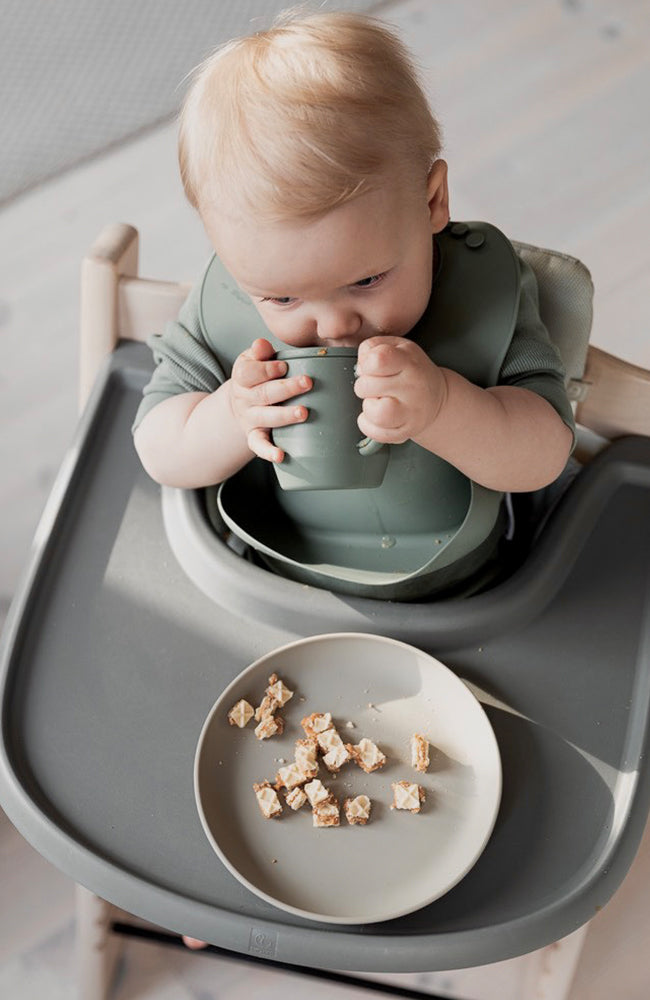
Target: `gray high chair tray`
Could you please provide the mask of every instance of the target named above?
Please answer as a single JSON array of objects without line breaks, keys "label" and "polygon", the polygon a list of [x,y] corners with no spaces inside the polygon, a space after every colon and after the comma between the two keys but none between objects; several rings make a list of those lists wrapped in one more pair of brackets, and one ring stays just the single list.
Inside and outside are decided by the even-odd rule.
[{"label": "gray high chair tray", "polygon": [[[168,543],[158,490],[141,469],[131,444],[130,425],[150,367],[149,352],[138,344],[119,347],[94,393],[39,527],[30,565],[9,615],[2,648],[2,743],[0,759],[0,802],[14,824],[36,849],[71,878],[131,913],[233,950],[321,968],[405,972],[461,967],[496,961],[540,947],[572,931],[596,913],[621,883],[638,845],[649,807],[648,711],[650,703],[650,516],[650,439],[628,438],[616,443],[582,472],[556,509],[535,548],[515,575],[483,595],[428,604],[392,604],[344,598],[274,576],[268,570],[247,562],[212,536],[222,581],[212,597],[183,571]],[[437,656],[478,691],[498,739],[503,763],[503,795],[494,833],[476,865],[449,893],[423,909],[389,923],[343,926],[310,922],[273,907],[244,888],[219,862],[203,832],[194,800],[192,773],[196,744],[208,710],[225,686],[247,665],[271,649],[301,636],[342,631],[371,632],[405,640]],[[210,533],[193,494],[184,507],[196,544]]]}]

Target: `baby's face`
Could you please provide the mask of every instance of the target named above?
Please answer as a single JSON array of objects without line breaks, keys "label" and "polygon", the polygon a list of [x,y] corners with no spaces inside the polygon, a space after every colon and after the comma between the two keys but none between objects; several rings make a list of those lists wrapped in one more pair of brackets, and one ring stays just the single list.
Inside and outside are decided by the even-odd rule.
[{"label": "baby's face", "polygon": [[250,217],[234,220],[214,214],[203,220],[218,255],[244,292],[248,294],[272,334],[291,347],[332,346],[357,347],[364,340],[377,335],[405,336],[414,326],[426,309],[432,286],[433,234],[447,222],[431,210],[425,187],[419,196],[401,189],[397,184],[386,184],[311,222],[261,223]]}]

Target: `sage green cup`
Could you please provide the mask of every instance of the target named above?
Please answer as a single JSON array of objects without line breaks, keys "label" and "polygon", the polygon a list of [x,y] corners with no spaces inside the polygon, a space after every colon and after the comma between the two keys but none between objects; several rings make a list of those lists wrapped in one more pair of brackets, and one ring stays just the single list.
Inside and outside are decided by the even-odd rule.
[{"label": "sage green cup", "polygon": [[382,483],[389,459],[389,446],[361,436],[356,420],[361,412],[362,402],[354,393],[356,348],[339,348],[311,347],[286,349],[277,353],[276,358],[287,363],[287,376],[307,374],[314,384],[311,390],[289,400],[285,405],[304,404],[310,412],[305,422],[272,429],[273,442],[285,452],[284,462],[273,464],[279,484],[285,490],[317,490],[375,488]]}]

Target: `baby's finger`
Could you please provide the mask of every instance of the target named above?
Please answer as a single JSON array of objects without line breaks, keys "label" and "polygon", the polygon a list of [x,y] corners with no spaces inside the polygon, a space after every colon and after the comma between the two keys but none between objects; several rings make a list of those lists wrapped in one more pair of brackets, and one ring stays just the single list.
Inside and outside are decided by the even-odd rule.
[{"label": "baby's finger", "polygon": [[304,405],[280,405],[278,406],[267,406],[251,407],[247,414],[248,425],[254,428],[270,429],[271,428],[284,426],[305,421],[309,411]]},{"label": "baby's finger", "polygon": [[359,376],[364,375],[397,375],[403,368],[405,363],[403,338],[385,337],[371,338],[360,345],[356,370]]},{"label": "baby's finger", "polygon": [[363,410],[358,419],[357,423],[363,434],[378,441],[386,443],[402,443],[409,438],[408,427],[405,421],[405,413],[399,402],[391,397],[384,397],[380,399],[368,399],[364,401]]},{"label": "baby's finger", "polygon": [[253,387],[250,392],[252,405],[273,406],[309,391],[312,386],[312,379],[305,375],[301,375],[283,379],[276,379],[264,382]]},{"label": "baby's finger", "polygon": [[286,362],[274,360],[262,361],[252,358],[248,352],[243,352],[235,361],[232,371],[232,377],[236,383],[245,388],[252,388],[268,381],[280,379],[286,374],[287,368]]},{"label": "baby's finger", "polygon": [[275,354],[275,350],[270,342],[264,338],[257,338],[246,351],[253,359],[261,361],[271,360]]},{"label": "baby's finger", "polygon": [[401,428],[405,421],[405,409],[400,400],[390,396],[366,398],[363,404],[363,412],[368,420],[376,426],[380,426],[388,430]]},{"label": "baby's finger", "polygon": [[405,427],[388,428],[375,424],[366,418],[361,414],[357,421],[360,432],[365,436],[381,443],[392,444],[402,444],[410,438],[408,432]]},{"label": "baby's finger", "polygon": [[247,437],[247,442],[248,446],[253,453],[259,457],[268,461],[276,463],[282,462],[284,458],[284,451],[273,444],[270,438],[269,431],[263,428],[257,427],[250,431]]},{"label": "baby's finger", "polygon": [[403,390],[401,376],[401,372],[394,375],[360,375],[356,380],[354,384],[354,391],[357,397],[364,399],[387,396],[399,397]]}]

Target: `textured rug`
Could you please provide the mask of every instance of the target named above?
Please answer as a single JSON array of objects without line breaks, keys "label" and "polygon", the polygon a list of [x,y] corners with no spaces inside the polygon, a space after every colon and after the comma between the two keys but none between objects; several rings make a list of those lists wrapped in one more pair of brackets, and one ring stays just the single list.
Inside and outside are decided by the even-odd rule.
[{"label": "textured rug", "polygon": [[[291,0],[109,0],[0,0],[0,205],[37,184],[153,126],[173,117],[183,97],[187,73],[219,44],[229,38],[267,27],[278,12],[291,4]],[[370,0],[336,0],[303,4],[307,8],[341,9],[372,12],[388,5]]]}]

